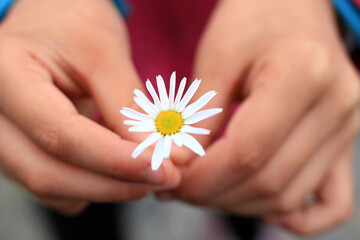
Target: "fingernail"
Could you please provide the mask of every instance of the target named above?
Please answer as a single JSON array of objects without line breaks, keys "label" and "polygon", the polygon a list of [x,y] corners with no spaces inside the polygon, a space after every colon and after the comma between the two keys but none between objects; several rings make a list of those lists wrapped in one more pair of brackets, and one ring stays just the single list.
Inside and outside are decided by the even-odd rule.
[{"label": "fingernail", "polygon": [[147,179],[148,183],[156,185],[162,184],[165,180],[165,174],[163,169],[161,168],[157,170],[152,170],[150,166],[146,171]]},{"label": "fingernail", "polygon": [[174,199],[174,195],[168,192],[160,192],[162,193],[157,193],[156,196],[159,200],[166,201],[172,200]]}]

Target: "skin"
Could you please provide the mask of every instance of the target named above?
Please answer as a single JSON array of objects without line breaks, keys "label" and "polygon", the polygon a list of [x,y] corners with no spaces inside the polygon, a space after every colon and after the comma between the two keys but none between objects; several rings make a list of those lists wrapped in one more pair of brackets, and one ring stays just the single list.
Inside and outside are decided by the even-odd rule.
[{"label": "skin", "polygon": [[[358,131],[359,121],[357,108],[359,101],[359,81],[358,76],[344,51],[337,33],[333,13],[328,1],[324,0],[315,1],[311,0],[294,1],[286,0],[263,1],[259,0],[246,1],[224,0],[219,3],[208,24],[198,48],[193,75],[204,80],[197,98],[205,91],[216,89],[220,94],[206,107],[224,107],[224,113],[198,124],[213,131],[212,138],[220,132],[234,103],[241,100],[241,104],[236,110],[229,122],[223,135],[207,147],[205,157],[199,157],[189,162],[174,155],[173,160],[183,166],[182,171],[183,178],[180,187],[174,191],[159,193],[158,197],[162,199],[176,198],[203,206],[213,206],[232,214],[261,216],[268,222],[278,224],[297,233],[306,235],[318,233],[344,221],[350,216],[352,207],[351,155],[353,139]],[[204,137],[200,141],[207,146],[213,139]],[[310,196],[314,196],[311,202],[305,200]]]},{"label": "skin", "polygon": [[[357,76],[342,48],[336,32],[332,13],[326,0],[303,0],[298,5],[289,0],[253,1],[222,0],[209,22],[197,52],[194,75],[204,81],[198,94],[215,89],[220,93],[207,107],[224,107],[224,113],[199,124],[214,131],[210,138],[200,138],[203,144],[208,145],[206,157],[193,159],[177,149],[173,151],[172,160],[182,167],[182,183],[175,191],[158,193],[160,198],[177,198],[200,205],[214,206],[233,214],[264,216],[267,221],[280,224],[286,228],[302,234],[314,234],[344,221],[351,214],[352,197],[350,165],[352,140],[358,129],[357,107],[359,99],[359,88]],[[0,27],[0,169],[11,178],[23,185],[49,205],[65,213],[72,214],[80,212],[90,202],[111,202],[126,201],[141,197],[154,190],[176,187],[180,181],[179,170],[167,159],[158,173],[150,171],[151,150],[145,151],[135,162],[129,157],[137,144],[123,139],[132,139],[122,124],[123,117],[117,112],[122,105],[132,107],[132,89],[143,90],[131,60],[129,46],[123,21],[109,1],[89,0],[20,0]],[[80,115],[74,103],[83,97],[94,100],[104,119],[107,129]],[[242,104],[235,112],[222,137],[211,143],[224,126],[232,104],[241,100]],[[304,200],[310,195],[315,195],[315,201],[304,206]]]},{"label": "skin", "polygon": [[[83,210],[89,202],[116,202],[127,201],[142,197],[155,190],[175,187],[180,181],[180,172],[168,159],[157,172],[152,171],[150,166],[151,150],[147,151],[135,160],[130,157],[137,144],[123,139],[129,134],[122,122],[123,118],[119,112],[122,106],[132,106],[133,88],[143,89],[131,60],[128,40],[123,20],[110,1],[86,0],[22,0],[17,2],[8,16],[0,25],[0,167],[1,171],[22,185],[49,205],[66,214],[76,214]],[[94,101],[104,119],[107,129],[80,114],[74,103],[82,99],[90,99]]]}]

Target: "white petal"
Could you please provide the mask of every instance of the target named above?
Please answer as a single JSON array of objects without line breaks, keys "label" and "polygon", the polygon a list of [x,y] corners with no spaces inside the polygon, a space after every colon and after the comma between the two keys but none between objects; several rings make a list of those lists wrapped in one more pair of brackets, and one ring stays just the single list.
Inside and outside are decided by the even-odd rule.
[{"label": "white petal", "polygon": [[183,144],[195,153],[201,156],[204,156],[205,154],[205,152],[203,148],[199,142],[192,136],[186,133],[181,133],[181,136],[180,136],[183,140]]},{"label": "white petal", "polygon": [[195,102],[186,107],[181,113],[183,118],[185,119],[187,118],[202,108],[217,94],[215,91],[209,91],[202,96]]},{"label": "white petal", "polygon": [[170,156],[172,144],[172,136],[167,135],[166,137],[165,135],[164,142],[164,158],[169,158]]},{"label": "white petal", "polygon": [[127,117],[133,119],[139,120],[141,121],[145,121],[150,119],[151,121],[151,117],[142,113],[136,111],[130,108],[124,107],[123,108],[120,112],[121,113]]},{"label": "white petal", "polygon": [[175,99],[173,108],[177,110],[178,108],[178,106],[182,97],[182,95],[184,91],[186,84],[186,78],[184,77],[180,83],[178,91]]},{"label": "white petal", "polygon": [[198,128],[187,125],[184,125],[181,130],[181,132],[189,133],[193,134],[197,134],[204,135],[210,134],[210,130],[202,128]]},{"label": "white petal", "polygon": [[201,82],[201,80],[198,80],[196,78],[189,88],[180,102],[177,110],[180,112],[184,110],[184,109],[191,99],[197,90]]},{"label": "white petal", "polygon": [[164,157],[163,158],[164,152],[164,138],[160,138],[157,144],[156,145],[155,149],[152,156],[151,164],[152,170],[157,170],[160,166],[163,161]]},{"label": "white petal", "polygon": [[147,103],[138,97],[134,97],[133,99],[138,106],[150,116],[153,118],[155,118],[156,115],[155,112],[153,112],[152,108],[148,105],[147,104]]},{"label": "white petal", "polygon": [[146,126],[153,127],[154,125],[154,121],[151,120],[147,121],[140,121],[128,120],[124,120],[124,125],[137,126]]},{"label": "white petal", "polygon": [[[141,103],[142,103],[143,107],[139,105],[138,101],[137,104],[146,112],[151,115],[151,114],[155,115],[159,112],[158,111],[154,104],[147,98],[143,92],[135,88],[134,93]],[[135,98],[134,99],[135,101]]]},{"label": "white petal", "polygon": [[169,96],[169,109],[173,109],[174,107],[175,92],[176,82],[176,72],[174,71],[171,76],[170,79]]},{"label": "white petal", "polygon": [[182,138],[181,138],[179,133],[172,135],[172,139],[173,139],[175,144],[180,147],[184,146],[183,145],[183,143]]},{"label": "white petal", "polygon": [[159,75],[156,77],[157,81],[158,91],[159,93],[161,104],[163,110],[168,110],[169,108],[169,100],[168,98],[166,89],[165,84],[163,78]]},{"label": "white petal", "polygon": [[139,156],[144,150],[150,146],[155,142],[161,138],[163,136],[159,133],[152,133],[142,142],[136,147],[132,154],[132,157],[135,158]]},{"label": "white petal", "polygon": [[126,125],[137,126],[142,124],[144,123],[140,121],[128,120],[124,120],[124,125]]},{"label": "white petal", "polygon": [[147,89],[152,97],[156,108],[159,109],[161,109],[161,104],[158,96],[154,88],[149,79],[146,81],[146,85]]},{"label": "white petal", "polygon": [[202,110],[204,111],[197,112],[185,119],[184,120],[184,124],[193,124],[201,121],[207,118],[209,118],[217,114],[222,112],[222,109],[220,108],[211,108],[213,109]]},{"label": "white petal", "polygon": [[143,125],[137,125],[139,126],[134,126],[129,128],[129,132],[155,132],[156,130],[155,126]]}]

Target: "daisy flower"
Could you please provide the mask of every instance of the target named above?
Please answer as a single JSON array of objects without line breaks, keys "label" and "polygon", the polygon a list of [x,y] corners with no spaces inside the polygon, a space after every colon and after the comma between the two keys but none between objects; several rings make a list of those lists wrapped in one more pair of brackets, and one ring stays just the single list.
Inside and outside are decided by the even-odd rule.
[{"label": "daisy flower", "polygon": [[134,100],[137,104],[146,114],[124,107],[120,112],[127,117],[134,120],[124,120],[124,125],[130,125],[129,132],[152,132],[142,143],[137,146],[132,155],[133,159],[137,157],[147,148],[157,141],[152,157],[151,166],[153,170],[157,170],[160,166],[164,158],[169,158],[173,141],[179,147],[185,146],[200,156],[205,156],[205,151],[201,145],[191,134],[209,134],[211,130],[189,126],[222,112],[222,108],[216,108],[199,111],[203,107],[217,94],[214,90],[206,93],[196,101],[188,106],[188,104],[200,85],[201,81],[196,79],[183,96],[187,78],[183,78],[180,84],[176,96],[175,93],[176,79],[175,72],[173,72],[170,79],[170,83],[169,94],[167,93],[163,79],[160,75],[156,77],[159,96],[151,83],[148,79],[145,85],[153,100],[153,103],[146,97],[144,93],[137,89],[133,90],[135,95]]}]

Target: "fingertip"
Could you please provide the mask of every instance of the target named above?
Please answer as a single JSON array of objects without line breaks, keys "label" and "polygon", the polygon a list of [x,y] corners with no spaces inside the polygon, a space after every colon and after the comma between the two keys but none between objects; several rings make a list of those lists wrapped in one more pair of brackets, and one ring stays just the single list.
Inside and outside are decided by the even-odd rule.
[{"label": "fingertip", "polygon": [[194,155],[191,151],[185,148],[182,148],[177,146],[173,146],[172,148],[171,155],[171,161],[177,166],[182,166],[188,164],[191,160]]},{"label": "fingertip", "polygon": [[84,201],[67,200],[51,199],[47,199],[43,198],[42,201],[47,205],[52,208],[56,211],[66,216],[76,216],[80,214],[86,209],[89,204],[88,202]]},{"label": "fingertip", "polygon": [[181,179],[181,172],[179,168],[175,167],[174,168],[174,172],[173,185],[172,183],[173,188],[178,187],[180,185]]},{"label": "fingertip", "polygon": [[180,184],[181,178],[181,176],[180,169],[175,166],[170,159],[165,159],[161,167],[164,173],[165,177],[162,187],[164,187],[168,189],[171,189],[176,187]]}]

